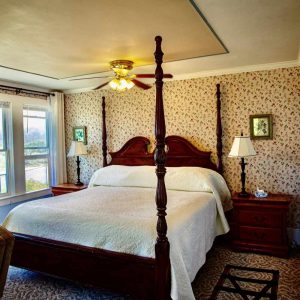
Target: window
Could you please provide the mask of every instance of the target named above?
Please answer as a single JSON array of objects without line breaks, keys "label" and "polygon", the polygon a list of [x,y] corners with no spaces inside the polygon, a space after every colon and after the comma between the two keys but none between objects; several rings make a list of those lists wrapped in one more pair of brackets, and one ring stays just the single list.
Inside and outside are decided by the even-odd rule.
[{"label": "window", "polygon": [[8,181],[9,160],[7,142],[7,111],[5,103],[0,102],[0,196],[3,196],[7,194],[9,189],[8,187],[9,179]]},{"label": "window", "polygon": [[25,173],[25,182],[26,192],[31,192],[41,190],[49,187],[49,150],[48,127],[48,114],[46,109],[34,107],[26,106],[23,109],[24,144]]},{"label": "window", "polygon": [[50,139],[48,135],[51,119],[51,104],[49,100],[20,96],[9,94],[0,94],[0,206],[6,204],[39,197],[50,194],[49,186],[51,181],[50,146]]}]

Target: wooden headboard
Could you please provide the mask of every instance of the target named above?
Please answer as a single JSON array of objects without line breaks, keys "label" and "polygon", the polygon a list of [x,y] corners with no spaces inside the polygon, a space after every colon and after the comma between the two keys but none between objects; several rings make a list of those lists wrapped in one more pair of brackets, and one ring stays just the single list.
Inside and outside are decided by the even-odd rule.
[{"label": "wooden headboard", "polygon": [[[213,169],[213,170],[217,170],[217,166],[211,162],[210,155],[211,157],[211,152],[205,152],[199,150],[183,137],[173,135],[166,137],[166,152],[167,154],[166,167],[195,166]],[[128,140],[118,152],[110,152],[111,158],[109,165],[126,165],[130,166],[149,165],[154,165],[154,153],[148,152],[150,141],[147,137],[138,136]]]},{"label": "wooden headboard", "polygon": [[[198,149],[187,140],[182,137],[174,135],[166,137],[165,141],[166,145],[166,154],[167,158],[166,162],[166,166],[172,167],[187,166],[195,166],[213,169],[222,174],[223,170],[222,157],[222,134],[221,111],[221,101],[220,84],[215,85],[217,89],[216,93],[217,99],[217,115],[216,134],[217,138],[216,145],[218,161],[216,166],[211,160],[211,152],[202,151]],[[155,165],[154,154],[149,152],[150,141],[147,137],[137,136],[127,141],[118,152],[110,152],[111,158],[109,165],[126,165],[130,166],[149,165]],[[108,165],[107,160],[107,144],[105,112],[105,97],[102,97],[102,135],[103,165],[104,167]]]},{"label": "wooden headboard", "polygon": [[137,136],[127,141],[118,152],[110,152],[111,157],[111,161],[108,165],[126,165],[130,166],[149,165],[154,165],[154,157],[153,153],[148,153],[148,148],[150,145],[150,141],[147,137]]},{"label": "wooden headboard", "polygon": [[217,166],[211,161],[211,152],[202,151],[198,149],[183,137],[174,135],[166,137],[167,155],[166,166],[174,167],[187,166],[194,166],[208,168],[215,170],[217,170]]}]

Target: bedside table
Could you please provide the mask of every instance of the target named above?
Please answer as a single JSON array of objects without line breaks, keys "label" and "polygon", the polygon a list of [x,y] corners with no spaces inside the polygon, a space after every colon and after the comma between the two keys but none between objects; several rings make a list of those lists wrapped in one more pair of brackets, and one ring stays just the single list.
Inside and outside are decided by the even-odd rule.
[{"label": "bedside table", "polygon": [[232,197],[234,212],[234,221],[235,225],[233,229],[233,249],[240,251],[251,251],[269,254],[276,256],[284,257],[288,257],[288,247],[286,221],[288,209],[292,196],[281,194],[270,194],[265,198],[257,198],[253,195],[247,198],[240,198],[237,193],[234,193]]},{"label": "bedside table", "polygon": [[52,186],[51,189],[54,196],[56,196],[68,193],[79,191],[87,188],[87,185],[84,185],[78,186],[74,184],[66,183],[55,186]]}]

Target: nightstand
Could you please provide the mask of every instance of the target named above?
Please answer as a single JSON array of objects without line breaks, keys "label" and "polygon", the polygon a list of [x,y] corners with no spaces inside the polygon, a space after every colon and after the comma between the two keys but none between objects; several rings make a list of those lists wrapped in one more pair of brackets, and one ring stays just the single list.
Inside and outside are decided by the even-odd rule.
[{"label": "nightstand", "polygon": [[269,254],[276,256],[284,257],[288,256],[288,247],[286,221],[288,209],[292,196],[281,194],[270,194],[265,198],[257,198],[253,195],[247,198],[240,198],[237,193],[233,193],[232,199],[234,208],[234,223],[235,225],[233,229],[233,249],[239,251],[251,251]]},{"label": "nightstand", "polygon": [[65,184],[62,184],[54,186],[51,187],[52,192],[54,196],[62,195],[63,194],[70,193],[82,190],[87,188],[87,185],[84,185],[78,186],[74,184],[67,183],[63,183]]}]

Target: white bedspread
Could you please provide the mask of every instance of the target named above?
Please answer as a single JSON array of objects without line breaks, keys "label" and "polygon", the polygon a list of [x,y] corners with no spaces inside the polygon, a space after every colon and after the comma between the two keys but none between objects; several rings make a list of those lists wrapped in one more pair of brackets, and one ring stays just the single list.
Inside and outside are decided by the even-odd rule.
[{"label": "white bedspread", "polygon": [[[51,198],[33,201],[16,207],[7,217],[3,225],[10,231],[93,247],[148,257],[155,257],[154,248],[156,237],[156,211],[154,199],[155,195],[155,188],[119,187],[99,186],[74,193]],[[172,285],[171,295],[174,300],[194,299],[191,283],[200,267],[204,264],[207,251],[210,249],[216,235],[227,232],[229,228],[223,213],[221,202],[223,193],[218,185],[212,181],[213,193],[168,190],[168,207],[167,211],[168,235],[170,243],[170,249]]]}]

